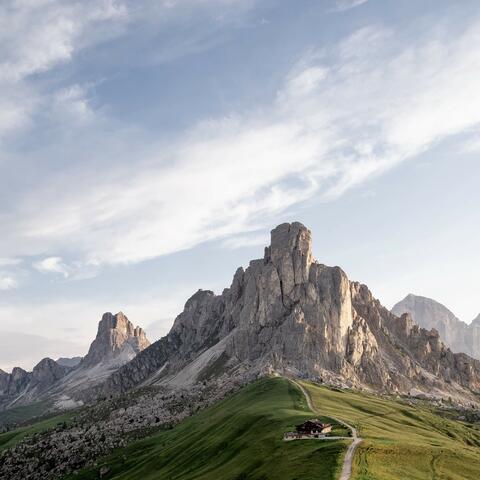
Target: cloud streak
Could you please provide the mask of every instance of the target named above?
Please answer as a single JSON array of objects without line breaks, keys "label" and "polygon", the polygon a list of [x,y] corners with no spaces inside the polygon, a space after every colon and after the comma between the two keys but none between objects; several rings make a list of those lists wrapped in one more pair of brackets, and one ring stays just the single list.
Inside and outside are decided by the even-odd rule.
[{"label": "cloud streak", "polygon": [[9,276],[5,276],[1,274],[0,275],[0,290],[10,290],[16,288],[17,288],[18,284],[16,280],[13,278]]},{"label": "cloud streak", "polygon": [[70,276],[70,272],[69,268],[63,261],[61,257],[48,257],[36,263],[33,265],[35,269],[42,273],[55,273],[60,274],[67,278]]},{"label": "cloud streak", "polygon": [[366,3],[367,3],[368,0],[337,0],[334,7],[333,7],[332,11],[337,12],[343,12],[360,6]]},{"label": "cloud streak", "polygon": [[[108,126],[110,119],[91,114],[82,128],[82,144],[95,144],[98,132],[102,133],[103,149],[95,155],[116,158],[114,163],[96,161],[63,172],[26,196],[16,212],[5,220],[7,234],[0,242],[3,250],[12,256],[44,253],[56,259],[67,250],[80,266],[96,267],[107,264],[133,263],[189,248],[208,240],[223,238],[258,229],[286,210],[316,195],[330,200],[407,160],[414,159],[440,141],[476,126],[480,121],[480,96],[477,86],[480,79],[480,30],[477,18],[460,34],[450,37],[443,31],[412,35],[408,41],[397,32],[375,25],[358,30],[337,44],[307,52],[288,73],[273,103],[258,109],[206,120],[178,135],[167,144],[150,139],[145,147],[145,133],[129,125]],[[85,112],[81,91],[73,87],[58,98],[76,101],[76,109]],[[75,178],[75,190],[69,187],[67,178]]]}]

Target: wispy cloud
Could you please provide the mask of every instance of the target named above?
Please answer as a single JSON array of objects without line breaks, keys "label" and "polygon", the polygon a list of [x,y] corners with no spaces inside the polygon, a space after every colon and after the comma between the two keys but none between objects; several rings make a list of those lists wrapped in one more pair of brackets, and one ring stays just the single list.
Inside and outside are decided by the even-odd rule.
[{"label": "wispy cloud", "polygon": [[[99,265],[137,262],[191,247],[204,241],[231,236],[263,227],[281,212],[316,195],[333,198],[407,160],[413,159],[447,137],[471,128],[480,123],[480,40],[478,19],[473,19],[461,34],[438,29],[432,32],[418,32],[407,39],[399,32],[375,25],[358,30],[337,44],[306,52],[286,76],[274,102],[258,109],[206,120],[171,139],[169,144],[153,140],[134,126],[116,124],[112,132],[109,118],[96,118],[92,126],[82,130],[82,144],[102,144],[93,158],[114,158],[115,162],[95,161],[62,172],[24,197],[16,212],[5,220],[7,234],[0,241],[4,251],[11,256],[49,252],[73,251],[81,265]],[[73,90],[65,95],[75,100],[77,91]],[[70,188],[70,178],[75,178],[75,189]],[[71,155],[76,156],[73,142]]]},{"label": "wispy cloud", "polygon": [[66,278],[70,276],[70,270],[68,266],[64,263],[62,257],[47,257],[38,262],[33,265],[35,269],[42,273],[55,273],[63,275]]},{"label": "wispy cloud", "polygon": [[21,264],[23,260],[19,258],[0,258],[0,267],[6,267],[13,266]]},{"label": "wispy cloud", "polygon": [[18,258],[0,258],[0,290],[6,291],[7,290],[11,290],[16,288],[19,286],[19,282],[15,273],[15,270],[23,263],[22,259]]},{"label": "wispy cloud", "polygon": [[38,111],[47,109],[56,94],[42,89],[32,80],[32,76],[39,75],[71,60],[77,51],[114,34],[115,27],[125,19],[126,8],[113,0],[63,2],[58,0],[48,1],[40,1],[34,2],[2,2],[0,8],[0,139],[8,133],[14,132],[18,134],[20,129],[31,125],[32,118]]},{"label": "wispy cloud", "polygon": [[[186,18],[195,17],[202,13],[209,16],[213,23],[220,25],[233,21],[250,8],[255,0],[204,0],[200,2],[193,0],[176,1],[166,0],[155,2],[140,0],[133,2],[126,0],[74,0],[67,2],[60,0],[17,1],[8,0],[0,3],[0,141],[8,134],[18,136],[23,129],[33,127],[35,115],[49,113],[60,121],[67,112],[81,122],[90,111],[86,93],[88,85],[74,84],[59,86],[58,81],[48,82],[37,81],[53,71],[71,63],[80,52],[90,49],[113,39],[129,35],[132,30],[153,36],[177,22],[184,22]],[[188,33],[180,39],[186,44],[180,46],[180,40],[167,48],[158,47],[156,55],[163,57],[158,61],[165,61],[200,47],[193,45]],[[209,42],[208,35],[192,31],[191,35],[197,43],[204,42],[208,48]]]},{"label": "wispy cloud", "polygon": [[0,290],[8,290],[12,289],[17,288],[18,284],[18,283],[13,277],[7,276],[3,276],[0,272]]},{"label": "wispy cloud", "polygon": [[355,8],[367,3],[368,0],[336,0],[335,5],[332,9],[332,11],[341,12]]},{"label": "wispy cloud", "polygon": [[461,148],[462,151],[468,153],[476,153],[480,152],[480,134],[477,133],[468,137],[463,143],[462,147]]}]

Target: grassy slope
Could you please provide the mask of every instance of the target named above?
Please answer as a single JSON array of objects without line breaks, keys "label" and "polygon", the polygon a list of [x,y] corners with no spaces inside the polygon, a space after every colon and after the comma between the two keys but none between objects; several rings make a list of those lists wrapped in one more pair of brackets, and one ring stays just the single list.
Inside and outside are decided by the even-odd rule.
[{"label": "grassy slope", "polygon": [[41,420],[31,425],[20,427],[7,433],[0,434],[0,451],[13,446],[20,441],[26,436],[35,434],[53,427],[60,423],[70,420],[73,415],[73,412],[67,412],[67,413],[49,418]]},{"label": "grassy slope", "polygon": [[4,411],[0,411],[0,424],[17,424],[22,423],[43,415],[47,411],[49,406],[48,402],[38,402],[33,404],[25,406],[14,407]]},{"label": "grassy slope", "polygon": [[444,418],[425,407],[410,407],[402,403],[356,392],[331,390],[308,383],[303,384],[310,391],[315,407],[324,414],[336,416],[355,425],[364,441],[359,447],[355,455],[352,480],[423,480],[427,479],[444,480],[476,480],[480,478],[480,432],[470,425]]},{"label": "grassy slope", "polygon": [[111,469],[107,479],[138,480],[168,479],[183,480],[266,480],[321,479],[328,480],[337,478],[346,446],[345,441],[324,441],[284,442],[282,438],[283,432],[312,416],[300,391],[285,380],[269,378],[258,381],[224,400],[185,420],[171,430],[162,432],[116,452],[99,464],[97,468],[85,471],[71,478],[84,480],[98,478],[98,471],[101,465],[108,465]]}]

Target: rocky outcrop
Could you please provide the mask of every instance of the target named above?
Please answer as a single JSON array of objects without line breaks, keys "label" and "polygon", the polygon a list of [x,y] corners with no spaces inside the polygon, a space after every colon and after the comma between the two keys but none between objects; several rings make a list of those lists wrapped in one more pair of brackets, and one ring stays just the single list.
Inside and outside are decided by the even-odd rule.
[{"label": "rocky outcrop", "polygon": [[441,304],[429,298],[410,294],[392,308],[392,313],[399,316],[405,313],[409,313],[418,325],[429,330],[433,328],[439,333],[439,338],[453,351],[458,353],[463,352],[480,360],[480,315],[469,325],[457,318],[451,311]]},{"label": "rocky outcrop", "polygon": [[27,372],[19,367],[13,369],[11,374],[0,371],[0,425],[1,423],[1,410],[16,406],[25,405],[40,402],[49,410],[70,408],[79,405],[77,398],[83,390],[89,389],[106,378],[121,366],[133,359],[136,355],[150,345],[145,333],[140,327],[135,327],[122,312],[115,315],[106,312],[99,323],[97,334],[95,339],[92,343],[86,356],[82,359],[62,359],[57,362],[49,358],[45,358],[35,366],[32,372]]},{"label": "rocky outcrop", "polygon": [[473,391],[479,391],[480,364],[468,357],[454,354],[440,341],[437,333],[417,327],[409,316],[398,317],[382,306],[365,285],[350,281],[340,267],[329,267],[313,261],[310,231],[299,223],[280,225],[272,231],[270,246],[265,249],[264,258],[251,261],[247,269],[238,268],[231,286],[220,295],[200,290],[188,300],[182,313],[177,317],[169,334],[142,352],[133,360],[114,373],[93,395],[123,392],[141,384],[185,385],[216,375],[231,375],[243,371],[245,375],[256,375],[271,371],[289,372],[300,376],[320,379],[326,382],[391,392],[407,393],[413,390],[470,399]]},{"label": "rocky outcrop", "polygon": [[398,317],[382,306],[371,294],[366,287],[361,286],[353,301],[354,307],[363,317],[367,318],[381,348],[384,361],[375,365],[382,365],[381,370],[387,373],[388,390],[403,392],[412,390],[421,391],[428,395],[451,396],[458,399],[462,397],[471,398],[469,392],[480,393],[480,362],[461,353],[454,353],[440,340],[438,331],[434,329],[429,330],[419,327],[414,321],[410,314],[404,314]]},{"label": "rocky outcrop", "polygon": [[58,364],[57,362],[49,358],[45,358],[36,365],[33,370],[31,376],[36,385],[41,385],[50,386],[65,375],[69,370],[69,368]]},{"label": "rocky outcrop", "polygon": [[117,361],[123,364],[135,357],[141,351],[150,345],[145,333],[139,326],[135,327],[121,311],[115,315],[109,312],[103,315],[98,327],[97,335],[95,339],[92,343],[87,354],[80,363],[80,367],[90,367],[100,363],[109,363]]}]

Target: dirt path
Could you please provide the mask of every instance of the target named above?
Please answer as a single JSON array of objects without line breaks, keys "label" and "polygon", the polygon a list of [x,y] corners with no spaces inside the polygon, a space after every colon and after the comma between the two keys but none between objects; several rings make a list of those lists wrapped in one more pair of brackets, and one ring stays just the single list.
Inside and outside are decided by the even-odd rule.
[{"label": "dirt path", "polygon": [[[342,420],[331,416],[332,415],[326,415],[330,418],[346,427],[351,431],[352,435],[351,439],[353,440],[349,446],[345,456],[341,474],[338,480],[350,480],[353,459],[356,448],[362,442],[362,438],[358,436],[356,428]],[[312,411],[312,412],[320,414],[314,406],[309,393],[302,385],[292,378],[286,378],[299,388],[305,396],[308,406]],[[328,437],[324,438],[334,440],[340,438],[351,438],[349,437]]]}]

